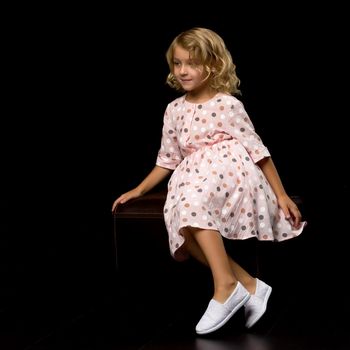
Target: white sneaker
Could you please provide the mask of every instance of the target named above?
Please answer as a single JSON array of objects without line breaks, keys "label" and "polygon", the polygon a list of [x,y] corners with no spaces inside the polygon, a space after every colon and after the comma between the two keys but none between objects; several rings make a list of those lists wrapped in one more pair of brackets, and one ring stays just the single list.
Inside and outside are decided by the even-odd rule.
[{"label": "white sneaker", "polygon": [[250,296],[249,292],[246,290],[240,282],[237,282],[237,286],[228,298],[223,304],[213,299],[211,299],[205,312],[196,327],[196,334],[206,334],[214,331],[218,329],[224,325],[237,311],[241,307],[249,300]]},{"label": "white sneaker", "polygon": [[268,285],[262,281],[256,278],[256,289],[255,294],[253,294],[245,305],[245,316],[246,322],[245,327],[250,328],[262,317],[266,310],[268,300],[272,291],[272,287]]}]

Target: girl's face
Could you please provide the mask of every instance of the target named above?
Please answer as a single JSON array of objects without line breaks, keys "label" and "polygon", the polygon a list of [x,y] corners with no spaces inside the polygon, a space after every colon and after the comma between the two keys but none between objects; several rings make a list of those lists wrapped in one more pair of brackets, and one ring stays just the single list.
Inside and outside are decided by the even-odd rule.
[{"label": "girl's face", "polygon": [[203,65],[199,64],[196,60],[190,57],[190,52],[180,46],[176,46],[174,49],[173,68],[173,73],[175,77],[185,91],[189,92],[193,92],[196,90],[201,90],[206,88],[208,81],[207,74],[204,70]]}]

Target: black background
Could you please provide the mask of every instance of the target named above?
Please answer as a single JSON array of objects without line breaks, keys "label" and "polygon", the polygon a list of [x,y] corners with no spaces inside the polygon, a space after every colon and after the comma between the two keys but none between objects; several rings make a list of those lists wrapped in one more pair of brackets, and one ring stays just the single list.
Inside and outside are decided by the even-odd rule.
[{"label": "black background", "polygon": [[[113,249],[111,205],[117,196],[139,183],[153,167],[160,142],[163,113],[167,104],[177,95],[165,85],[167,70],[165,52],[172,39],[181,31],[196,26],[210,27],[223,37],[237,66],[237,74],[241,80],[242,100],[258,132],[269,149],[288,193],[302,196],[312,210],[324,213],[323,220],[329,226],[344,219],[339,213],[347,201],[348,190],[346,141],[347,94],[346,31],[342,9],[317,6],[311,10],[295,5],[281,8],[262,6],[244,9],[222,3],[213,8],[190,9],[187,5],[175,3],[169,9],[148,5],[147,10],[139,6],[128,10],[100,6],[29,8],[11,9],[6,30],[6,71],[8,78],[4,95],[6,107],[3,113],[1,133],[3,189],[1,208],[4,219],[1,224],[1,264],[4,283],[2,288],[4,309],[11,311],[20,306],[22,318],[33,318],[31,307],[55,315],[56,320],[73,315],[104,293],[115,278]],[[56,300],[63,300],[71,309],[61,316],[54,306]],[[338,240],[336,232],[330,240]]]}]

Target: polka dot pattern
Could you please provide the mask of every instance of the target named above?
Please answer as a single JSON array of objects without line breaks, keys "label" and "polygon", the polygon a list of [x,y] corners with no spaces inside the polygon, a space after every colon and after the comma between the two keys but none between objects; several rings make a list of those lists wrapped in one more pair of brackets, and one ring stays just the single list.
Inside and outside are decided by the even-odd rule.
[{"label": "polka dot pattern", "polygon": [[283,212],[278,208],[275,195],[261,170],[255,163],[270,155],[254,128],[241,102],[233,96],[218,93],[215,97],[205,103],[197,104],[186,102],[184,95],[170,103],[165,112],[161,145],[156,162],[159,166],[174,170],[168,184],[168,194],[164,209],[164,217],[169,236],[170,252],[175,259],[184,261],[188,256],[182,247],[184,239],[180,232],[182,228],[189,226],[217,230],[227,239],[246,239],[254,237],[266,241],[282,241],[299,235],[304,227],[294,230],[284,216]]}]

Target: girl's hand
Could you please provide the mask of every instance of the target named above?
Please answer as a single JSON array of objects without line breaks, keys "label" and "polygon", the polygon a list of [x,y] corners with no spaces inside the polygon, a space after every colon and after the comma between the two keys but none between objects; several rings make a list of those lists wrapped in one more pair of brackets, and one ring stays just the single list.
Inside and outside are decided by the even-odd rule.
[{"label": "girl's hand", "polygon": [[141,196],[141,192],[135,188],[123,194],[115,200],[112,206],[112,212],[113,214],[116,212],[117,208],[120,204],[123,204],[130,200]]},{"label": "girl's hand", "polygon": [[292,199],[287,195],[284,195],[278,198],[278,200],[279,207],[280,207],[285,215],[285,217],[290,223],[293,227],[297,229],[300,227],[301,223],[302,216],[298,208],[298,207]]}]

